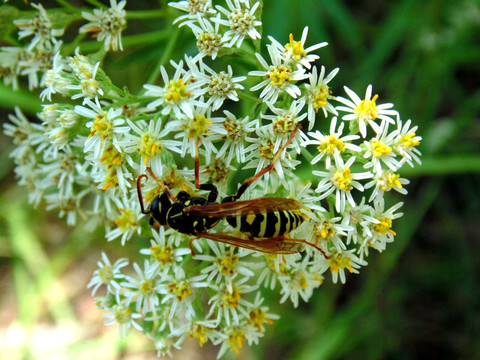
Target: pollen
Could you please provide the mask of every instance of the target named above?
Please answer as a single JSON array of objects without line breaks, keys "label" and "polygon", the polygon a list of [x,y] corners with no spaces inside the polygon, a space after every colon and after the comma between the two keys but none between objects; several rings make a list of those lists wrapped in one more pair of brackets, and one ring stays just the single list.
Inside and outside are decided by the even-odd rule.
[{"label": "pollen", "polygon": [[131,210],[129,210],[119,209],[122,214],[113,222],[119,227],[121,232],[125,232],[138,225],[136,213]]},{"label": "pollen", "polygon": [[208,87],[209,94],[212,96],[214,95],[218,95],[223,97],[227,97],[230,92],[235,89],[232,81],[232,77],[224,71],[219,72],[219,73],[212,76],[209,82]]},{"label": "pollen", "polygon": [[384,172],[383,176],[377,180],[377,183],[382,191],[388,191],[395,187],[402,188],[402,185],[399,180],[400,176],[399,174],[390,173],[388,172]]},{"label": "pollen", "polygon": [[165,246],[155,245],[151,247],[150,246],[151,253],[151,257],[161,263],[163,266],[174,263],[175,260],[173,248],[169,245]]},{"label": "pollen", "polygon": [[378,114],[376,103],[378,96],[379,95],[375,95],[372,99],[366,99],[362,100],[358,106],[354,109],[355,113],[359,119],[368,122],[366,121],[374,120],[377,118]]},{"label": "pollen", "polygon": [[122,166],[124,161],[125,155],[123,152],[119,152],[114,146],[109,146],[103,153],[101,158],[100,161],[106,166],[108,170],[115,166]]},{"label": "pollen", "polygon": [[188,282],[181,282],[179,283],[174,283],[167,286],[168,288],[168,292],[175,295],[178,301],[181,301],[188,297],[188,296],[192,294],[192,291]]},{"label": "pollen", "polygon": [[107,138],[110,134],[112,123],[109,119],[108,119],[106,111],[102,114],[96,115],[91,127],[90,137],[96,134],[102,135],[103,139]]},{"label": "pollen", "polygon": [[271,86],[272,85],[276,87],[279,88],[283,87],[286,83],[288,83],[292,81],[292,75],[291,77],[292,70],[288,67],[284,65],[280,65],[282,66],[274,67],[275,66],[270,67],[269,71],[266,76],[266,77],[270,79]]},{"label": "pollen", "polygon": [[189,332],[189,338],[192,339],[193,337],[197,338],[200,346],[202,346],[206,343],[207,339],[207,335],[206,335],[209,330],[208,328],[202,325],[198,324],[197,324],[191,328]]},{"label": "pollen", "polygon": [[328,154],[329,155],[333,155],[336,148],[340,153],[341,153],[345,151],[345,143],[340,139],[339,139],[334,135],[330,135],[327,137],[325,137],[317,148],[319,152]]},{"label": "pollen", "polygon": [[296,119],[287,111],[284,112],[284,113],[276,117],[273,122],[273,129],[275,133],[282,136],[286,136],[290,135],[297,125]]},{"label": "pollen", "polygon": [[115,305],[114,308],[115,320],[120,324],[122,324],[130,322],[131,318],[131,311],[128,307],[121,305]]},{"label": "pollen", "polygon": [[240,352],[239,348],[242,348],[243,344],[244,343],[242,342],[247,340],[245,333],[246,332],[242,329],[239,328],[234,330],[229,334],[229,339],[228,341],[233,350],[238,354],[240,354]]},{"label": "pollen", "polygon": [[142,281],[139,286],[139,289],[140,293],[147,297],[149,297],[155,294],[155,283],[153,279],[147,279],[149,280]]},{"label": "pollen", "polygon": [[239,258],[239,256],[230,251],[227,251],[224,257],[216,259],[216,263],[220,273],[225,276],[231,276],[235,275],[235,270],[237,266]]},{"label": "pollen", "polygon": [[149,158],[153,158],[156,154],[161,154],[163,150],[163,146],[161,141],[160,140],[153,137],[149,134],[144,134],[142,137],[142,141],[140,147],[137,151],[139,151],[144,158],[144,163],[146,166]]},{"label": "pollen", "polygon": [[102,190],[106,190],[109,188],[113,188],[117,187],[119,183],[118,182],[117,170],[114,168],[115,169],[111,169],[105,177],[104,181],[105,185],[103,186]]},{"label": "pollen", "polygon": [[222,302],[220,306],[226,308],[224,307],[236,308],[238,305],[239,301],[241,298],[240,292],[237,288],[233,287],[232,292],[228,291],[227,289],[223,290],[222,297]]},{"label": "pollen", "polygon": [[257,309],[253,309],[249,314],[249,323],[257,328],[259,332],[263,332],[264,331],[263,324],[267,323],[271,325],[273,324],[273,321],[267,317],[267,313],[258,307]]},{"label": "pollen", "polygon": [[406,134],[402,136],[401,137],[398,142],[401,148],[406,149],[410,149],[419,145],[420,144],[420,140],[414,139],[413,138],[417,134],[413,133],[409,133],[411,134]]},{"label": "pollen", "polygon": [[285,49],[287,53],[288,52],[291,51],[291,55],[296,61],[300,61],[302,59],[306,56],[306,52],[301,41],[296,41],[293,39],[293,35],[294,34],[290,33],[289,38],[289,43],[285,45]]},{"label": "pollen", "polygon": [[80,86],[81,86],[83,93],[84,93],[92,97],[96,95],[98,92],[100,88],[98,81],[92,78],[88,78],[90,79],[85,79],[81,80]]},{"label": "pollen", "polygon": [[183,129],[184,129],[189,139],[193,140],[195,138],[202,137],[209,134],[208,125],[211,125],[211,121],[203,115],[194,115],[187,123],[183,125]]},{"label": "pollen", "polygon": [[335,232],[329,221],[324,220],[321,224],[318,224],[314,225],[314,229],[317,239],[321,239],[327,241],[329,241],[335,234]]},{"label": "pollen", "polygon": [[309,96],[310,100],[313,105],[315,112],[318,112],[319,109],[322,108],[328,104],[328,96],[331,95],[331,91],[330,91],[328,86],[323,84],[319,84],[319,85],[315,87],[310,89],[310,93]]},{"label": "pollen", "polygon": [[337,188],[341,190],[350,191],[352,188],[352,181],[350,168],[345,168],[347,169],[337,169],[334,173],[333,175],[332,182]]},{"label": "pollen", "polygon": [[193,95],[191,92],[187,92],[186,87],[186,86],[183,81],[183,79],[178,79],[177,81],[173,80],[171,80],[167,86],[165,97],[166,101],[170,103],[177,103],[190,97]]},{"label": "pollen", "polygon": [[330,267],[331,272],[334,273],[334,272],[338,273],[340,269],[348,269],[348,270],[351,274],[353,271],[351,264],[352,259],[349,257],[341,253],[339,253],[335,256],[331,256],[329,260],[328,260]]},{"label": "pollen", "polygon": [[259,144],[260,156],[267,159],[273,159],[275,155],[274,151],[273,153],[274,145],[269,139],[266,139]]},{"label": "pollen", "polygon": [[197,42],[197,48],[202,52],[208,55],[208,56],[212,56],[212,54],[222,46],[221,36],[218,34],[207,31],[203,31],[199,36]]},{"label": "pollen", "polygon": [[377,219],[381,222],[379,224],[375,224],[373,225],[373,229],[378,233],[382,235],[386,234],[387,232],[395,236],[397,234],[391,229],[392,225],[392,218],[382,217],[381,219]]},{"label": "pollen", "polygon": [[388,146],[383,142],[377,139],[375,139],[371,141],[372,152],[373,154],[376,158],[380,158],[389,154],[392,152],[392,147]]}]

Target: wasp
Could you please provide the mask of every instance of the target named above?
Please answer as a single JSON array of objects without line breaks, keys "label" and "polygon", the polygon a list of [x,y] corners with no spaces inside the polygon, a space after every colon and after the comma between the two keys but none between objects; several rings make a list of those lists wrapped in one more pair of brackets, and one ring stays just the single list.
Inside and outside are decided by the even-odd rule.
[{"label": "wasp", "polygon": [[[196,143],[195,170],[195,187],[200,190],[210,191],[207,197],[191,196],[187,191],[180,191],[175,197],[166,185],[162,194],[156,196],[151,202],[148,208],[144,207],[141,185],[142,179],[149,177],[145,174],[140,175],[137,180],[137,191],[142,214],[150,214],[150,225],[167,225],[179,232],[193,236],[189,244],[193,256],[196,256],[192,246],[193,241],[199,238],[204,238],[265,253],[278,254],[292,254],[302,251],[305,244],[313,247],[319,251],[328,259],[326,252],[316,245],[305,240],[288,238],[288,234],[305,221],[306,215],[299,210],[304,206],[298,200],[286,198],[266,197],[248,200],[238,200],[252,183],[266,173],[272,170],[283,152],[291,142],[301,126],[297,126],[289,138],[272,160],[269,165],[253,176],[244,181],[235,195],[225,197],[221,202],[217,204],[218,190],[214,184],[199,184],[199,161],[198,150],[199,142]],[[234,228],[245,237],[234,236],[224,233],[210,233],[209,230],[219,223],[223,218]],[[151,170],[147,169],[151,176],[159,182]]]}]

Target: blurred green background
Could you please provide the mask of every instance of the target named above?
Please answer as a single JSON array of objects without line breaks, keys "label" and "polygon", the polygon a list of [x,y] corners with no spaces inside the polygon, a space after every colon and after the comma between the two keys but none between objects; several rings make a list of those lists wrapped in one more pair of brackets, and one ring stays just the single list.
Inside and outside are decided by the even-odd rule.
[{"label": "blurred green background", "polygon": [[[395,222],[396,240],[383,254],[372,254],[360,275],[348,276],[346,286],[325,284],[315,292],[310,302],[293,309],[290,304],[279,305],[277,299],[268,299],[272,312],[283,315],[267,332],[259,345],[242,350],[241,359],[414,359],[427,358],[480,359],[480,127],[480,2],[475,0],[445,1],[440,0],[356,1],[324,0],[264,0],[264,42],[268,33],[285,44],[291,31],[298,39],[304,26],[309,25],[309,44],[328,40],[329,46],[320,50],[321,62],[329,71],[338,66],[341,70],[332,83],[334,94],[342,94],[342,83],[362,95],[369,83],[380,96],[380,102],[393,102],[404,120],[411,118],[419,127],[423,165],[400,172],[411,180],[403,209],[405,216]],[[117,242],[106,243],[101,232],[93,233],[83,227],[69,228],[53,213],[45,213],[41,204],[37,210],[27,204],[27,190],[16,185],[9,153],[14,147],[2,133],[0,144],[0,348],[1,359],[149,359],[155,356],[150,343],[133,331],[127,339],[119,341],[117,327],[104,327],[101,313],[95,307],[86,286],[103,250],[113,259],[139,247],[131,243],[122,249]],[[158,60],[168,43],[162,34],[133,47],[128,36],[169,26],[159,21],[137,21],[131,17],[124,35],[125,54],[108,54],[104,68],[116,84],[137,91],[146,80],[142,74],[157,67]],[[4,123],[15,104],[31,114],[38,110],[39,100],[23,87],[18,93],[0,86],[0,119]],[[207,359],[215,358],[216,348],[201,349],[192,340],[174,358]],[[128,1],[127,9],[147,9],[158,6],[158,1]],[[41,1],[47,9],[59,6],[55,1]],[[181,58],[181,44],[174,49],[173,58]],[[178,34],[192,40],[187,30]],[[22,1],[10,2],[26,9]],[[82,2],[69,1],[79,6],[86,5]],[[11,44],[2,39],[2,46]],[[236,358],[231,353],[224,358]]]}]

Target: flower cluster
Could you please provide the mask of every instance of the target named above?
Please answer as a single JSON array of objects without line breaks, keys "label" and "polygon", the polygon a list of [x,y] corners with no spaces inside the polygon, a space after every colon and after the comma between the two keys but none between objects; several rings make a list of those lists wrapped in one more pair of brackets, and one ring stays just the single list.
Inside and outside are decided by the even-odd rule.
[{"label": "flower cluster", "polygon": [[[67,55],[59,37],[64,31],[52,28],[47,11],[40,5],[33,5],[38,11],[33,20],[17,20],[20,39],[33,35],[32,41],[23,48],[0,48],[4,81],[16,88],[18,75],[28,74],[30,87],[42,87],[41,100],[48,101],[34,123],[17,108],[4,130],[17,145],[11,155],[20,184],[29,187],[29,201],[36,206],[45,200],[47,209],[57,209],[70,225],[88,221],[89,227],[105,227],[107,241],[140,241],[145,245],[138,256],[141,260],[119,259],[112,263],[104,252],[89,285],[99,307],[106,312],[107,324],[117,323],[123,335],[133,326],[151,338],[159,355],[170,355],[188,338],[196,338],[200,345],[210,342],[220,347],[219,358],[229,349],[239,352],[243,343],[256,344],[267,326],[278,318],[264,303],[262,291],[279,291],[280,303],[291,301],[294,307],[309,299],[330,273],[332,281],[345,283],[348,273],[359,273],[371,249],[382,252],[394,239],[393,221],[401,216],[401,201],[389,205],[384,193],[393,191],[405,196],[408,180],[399,176],[400,167],[420,163],[418,147],[421,139],[411,121],[403,121],[391,103],[381,103],[369,84],[363,98],[345,86],[345,95],[335,94],[330,86],[339,70],[328,71],[317,63],[319,56],[314,52],[326,46],[324,42],[307,46],[308,27],[297,41],[292,34],[285,45],[270,36],[265,55],[248,53],[241,44],[261,39],[261,3],[247,0],[226,0],[227,7],[212,4],[211,0],[188,0],[168,4],[184,13],[172,22],[190,28],[199,52],[160,67],[161,81],[143,86],[145,91],[137,96],[115,86],[102,69],[100,62],[77,51]],[[288,254],[266,253],[203,238],[196,239],[167,227],[150,227],[138,197],[137,180],[144,173],[149,177],[140,184],[146,206],[163,193],[208,197],[209,191],[200,190],[198,184],[214,184],[222,198],[231,194],[232,184],[227,183],[237,171],[264,174],[249,185],[240,200],[251,200],[268,196],[297,199],[304,207],[295,211],[304,222],[278,242],[282,245],[305,245]],[[111,0],[111,7],[82,14],[90,23],[80,28],[79,32],[95,32],[107,51],[122,49],[120,32],[125,25],[125,1]],[[241,239],[245,245],[245,237],[223,220],[209,231],[220,239],[224,236]],[[227,67],[217,60],[240,52],[258,67],[246,72],[232,60]],[[48,52],[49,66],[18,60]],[[43,75],[40,84],[31,79],[40,71]],[[307,167],[310,173],[300,177],[298,169]],[[193,168],[199,159],[199,179]],[[133,272],[125,270],[132,262]],[[271,171],[263,171],[273,162]]]}]

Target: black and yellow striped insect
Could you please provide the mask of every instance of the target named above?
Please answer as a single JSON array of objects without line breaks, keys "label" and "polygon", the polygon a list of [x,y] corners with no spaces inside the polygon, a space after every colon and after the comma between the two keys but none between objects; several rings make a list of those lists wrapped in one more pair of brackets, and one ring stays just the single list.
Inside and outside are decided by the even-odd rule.
[{"label": "black and yellow striped insect", "polygon": [[[212,184],[199,184],[199,170],[198,141],[196,145],[195,170],[195,185],[197,189],[209,191],[208,197],[193,197],[185,191],[180,191],[175,198],[167,186],[161,195],[157,195],[152,201],[149,208],[145,209],[141,188],[141,181],[148,176],[144,174],[137,179],[137,190],[142,213],[150,215],[150,224],[168,225],[178,232],[194,236],[190,241],[190,248],[194,256],[192,242],[198,238],[205,238],[265,253],[282,254],[290,254],[302,251],[305,244],[315,248],[328,258],[324,251],[316,245],[301,239],[292,239],[288,237],[289,233],[294,230],[305,220],[305,216],[300,210],[303,206],[301,202],[294,199],[269,197],[238,201],[251,183],[273,169],[281,154],[291,142],[299,128],[297,127],[269,165],[243,183],[235,195],[225,197],[221,203],[216,203],[218,192],[216,186]],[[224,218],[233,228],[245,236],[238,237],[222,233],[209,233],[208,230],[213,227]],[[150,175],[156,179],[152,171],[148,169]]]}]

